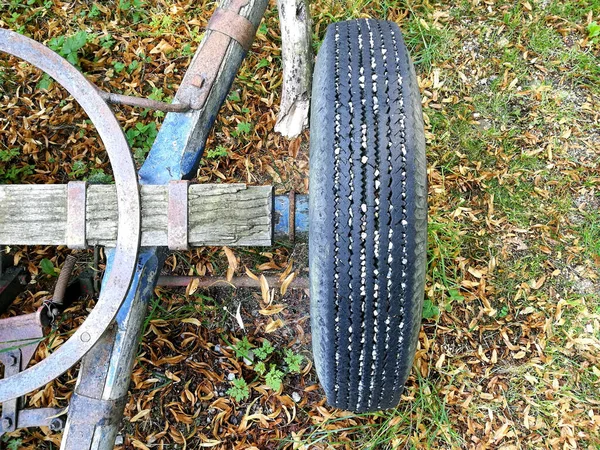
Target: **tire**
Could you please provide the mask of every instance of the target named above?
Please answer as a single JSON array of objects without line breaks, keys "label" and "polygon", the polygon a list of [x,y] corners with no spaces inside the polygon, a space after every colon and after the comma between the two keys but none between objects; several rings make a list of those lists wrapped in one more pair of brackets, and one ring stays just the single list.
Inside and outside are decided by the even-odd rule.
[{"label": "tire", "polygon": [[420,96],[415,72],[398,26],[390,22],[371,20],[355,20],[330,25],[318,55],[313,82],[311,121],[309,235],[309,255],[312,335],[314,356],[317,373],[330,405],[355,412],[376,411],[396,407],[412,367],[421,323],[426,265],[427,225],[427,188],[424,133]]}]

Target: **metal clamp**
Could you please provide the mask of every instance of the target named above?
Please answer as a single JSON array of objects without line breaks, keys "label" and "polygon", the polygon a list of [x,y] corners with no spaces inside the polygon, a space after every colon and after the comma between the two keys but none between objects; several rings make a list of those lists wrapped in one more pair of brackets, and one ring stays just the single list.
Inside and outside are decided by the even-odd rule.
[{"label": "metal clamp", "polygon": [[174,180],[169,183],[168,192],[168,221],[167,225],[168,243],[169,250],[189,250],[188,227],[188,199],[189,181],[185,180]]},{"label": "metal clamp", "polygon": [[219,32],[229,37],[237,42],[247,51],[251,48],[256,32],[254,25],[246,18],[238,14],[238,12],[228,8],[217,8],[213,14],[208,24],[207,29]]},{"label": "metal clamp", "polygon": [[66,233],[66,240],[67,246],[71,249],[87,249],[86,230],[86,199],[87,183],[83,181],[70,181],[67,185],[67,210]]}]

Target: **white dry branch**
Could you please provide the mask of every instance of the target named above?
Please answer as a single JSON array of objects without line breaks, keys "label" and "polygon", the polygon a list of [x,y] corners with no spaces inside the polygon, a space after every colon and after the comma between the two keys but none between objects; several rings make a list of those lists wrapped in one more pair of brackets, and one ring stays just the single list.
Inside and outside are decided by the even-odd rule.
[{"label": "white dry branch", "polygon": [[312,38],[312,25],[308,0],[277,0],[280,22],[282,45],[283,81],[279,115],[274,130],[289,138],[296,138],[308,125],[308,117],[310,104],[313,63]]}]

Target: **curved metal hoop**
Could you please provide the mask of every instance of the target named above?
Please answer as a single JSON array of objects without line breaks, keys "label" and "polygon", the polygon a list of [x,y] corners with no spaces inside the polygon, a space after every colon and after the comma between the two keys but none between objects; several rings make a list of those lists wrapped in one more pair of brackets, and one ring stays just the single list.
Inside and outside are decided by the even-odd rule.
[{"label": "curved metal hoop", "polygon": [[26,61],[47,73],[66,89],[80,104],[94,124],[105,146],[112,166],[117,189],[118,211],[118,232],[113,267],[109,274],[96,306],[77,330],[56,352],[34,366],[6,379],[0,380],[0,402],[21,396],[46,384],[62,374],[79,361],[96,343],[113,320],[127,294],[135,270],[140,244],[140,222],[141,212],[139,190],[136,171],[126,139],[112,111],[100,96],[95,88],[74,66],[40,43],[11,31],[0,28],[0,52],[4,52]]}]

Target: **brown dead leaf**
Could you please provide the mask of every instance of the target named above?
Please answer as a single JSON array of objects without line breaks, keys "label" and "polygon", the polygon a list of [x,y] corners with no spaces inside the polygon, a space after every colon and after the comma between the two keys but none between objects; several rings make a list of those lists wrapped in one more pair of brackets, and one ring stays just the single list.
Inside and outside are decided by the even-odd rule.
[{"label": "brown dead leaf", "polygon": [[267,333],[271,333],[284,326],[284,322],[280,319],[278,319],[270,322],[266,325],[265,329],[266,334]]},{"label": "brown dead leaf", "polygon": [[289,286],[294,279],[296,274],[295,275],[295,272],[287,276],[285,279],[282,283],[280,288],[280,292],[282,296],[285,295]]}]

